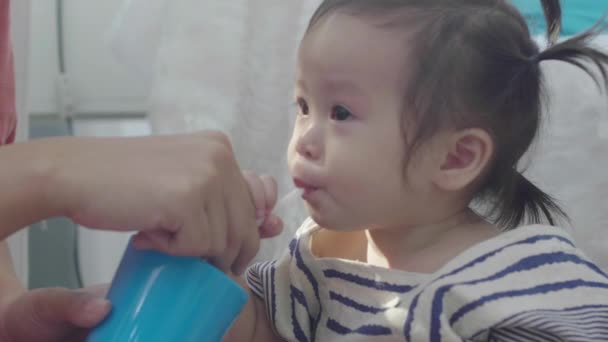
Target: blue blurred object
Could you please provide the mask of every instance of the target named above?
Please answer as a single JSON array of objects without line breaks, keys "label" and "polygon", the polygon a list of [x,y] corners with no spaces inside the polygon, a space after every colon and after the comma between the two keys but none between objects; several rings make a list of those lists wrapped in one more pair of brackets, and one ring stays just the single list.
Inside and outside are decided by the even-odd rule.
[{"label": "blue blurred object", "polygon": [[219,342],[241,310],[247,300],[247,294],[241,287],[219,270],[198,258],[174,257],[151,251],[141,251],[134,249],[130,241],[113,281],[108,297],[113,306],[110,316],[88,336],[87,342],[209,342]]},{"label": "blue blurred object", "polygon": [[[608,0],[561,0],[563,21],[562,30],[562,36],[568,36],[580,33],[592,27],[604,15],[608,13]],[[546,30],[546,26],[543,12],[540,0],[510,0],[522,13],[526,19],[531,30],[534,35],[543,35]]]}]

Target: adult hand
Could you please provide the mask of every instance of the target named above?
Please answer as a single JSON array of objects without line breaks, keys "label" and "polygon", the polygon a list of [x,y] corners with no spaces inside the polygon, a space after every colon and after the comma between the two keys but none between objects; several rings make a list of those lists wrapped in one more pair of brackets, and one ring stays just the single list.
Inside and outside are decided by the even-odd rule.
[{"label": "adult hand", "polygon": [[[283,226],[282,220],[272,212],[276,205],[278,192],[276,180],[270,176],[266,175],[258,175],[252,172],[244,172],[243,175],[249,188],[249,192],[253,199],[256,212],[256,224],[259,228],[259,238],[266,238],[273,237],[281,233]],[[208,255],[208,260],[224,271],[231,272],[230,263],[235,257],[236,250],[226,247],[229,237],[228,232],[217,227],[210,226],[197,228],[202,229],[207,228],[213,232],[202,232],[206,235],[215,236],[216,244],[215,254]],[[135,242],[139,248],[151,249],[155,249],[171,253],[170,246],[170,241],[164,232],[151,231],[145,231],[140,233]],[[255,233],[252,235],[246,235],[250,238],[259,239]]]},{"label": "adult hand", "polygon": [[110,310],[110,304],[103,297],[107,287],[102,286],[79,290],[72,290],[56,288],[52,289],[40,289],[28,291],[23,291],[16,295],[4,300],[0,306],[0,341],[7,342],[84,342],[89,330],[101,322]]},{"label": "adult hand", "polygon": [[[134,241],[138,247],[150,247],[168,254],[208,257],[216,258],[222,268],[240,275],[258,250],[260,235],[256,222],[254,199],[235,159],[229,140],[222,134],[215,131],[186,135],[104,139],[83,138],[76,144],[68,139],[55,156],[50,184],[48,191],[49,201],[55,201],[60,205],[64,215],[87,227],[108,230],[135,230],[142,231]],[[274,231],[270,229],[269,237],[280,232],[280,228]]]},{"label": "adult hand", "polygon": [[[246,171],[243,174],[249,187],[249,191],[253,199],[256,212],[256,225],[258,228],[260,238],[266,238],[273,237],[281,233],[283,226],[282,220],[277,216],[272,213],[277,203],[277,197],[278,193],[276,180],[270,176],[266,175],[258,175],[252,172]],[[218,256],[212,256],[210,261],[223,270],[229,270],[229,262],[233,256],[229,253],[234,253],[234,251],[227,250]]]}]

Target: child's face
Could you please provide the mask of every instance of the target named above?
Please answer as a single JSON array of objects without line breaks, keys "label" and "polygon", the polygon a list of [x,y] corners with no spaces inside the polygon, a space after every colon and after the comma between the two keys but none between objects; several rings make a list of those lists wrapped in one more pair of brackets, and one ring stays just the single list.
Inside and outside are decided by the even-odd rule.
[{"label": "child's face", "polygon": [[324,18],[305,38],[300,46],[295,93],[299,109],[288,153],[290,171],[297,186],[304,188],[304,198],[311,216],[321,226],[332,229],[345,230],[401,225],[415,211],[417,199],[424,194],[427,183],[424,178],[424,162],[405,175],[403,164],[406,151],[402,131],[402,122],[406,49],[406,38],[404,34],[375,26],[373,19],[337,13]]}]

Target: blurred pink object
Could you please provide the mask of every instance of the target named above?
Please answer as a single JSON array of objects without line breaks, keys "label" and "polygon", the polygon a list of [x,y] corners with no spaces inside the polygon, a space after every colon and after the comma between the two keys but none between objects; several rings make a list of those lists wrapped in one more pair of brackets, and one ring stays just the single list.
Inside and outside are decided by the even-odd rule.
[{"label": "blurred pink object", "polygon": [[15,80],[12,47],[10,37],[10,0],[0,0],[0,145],[12,143],[15,139],[16,127],[15,84]]}]

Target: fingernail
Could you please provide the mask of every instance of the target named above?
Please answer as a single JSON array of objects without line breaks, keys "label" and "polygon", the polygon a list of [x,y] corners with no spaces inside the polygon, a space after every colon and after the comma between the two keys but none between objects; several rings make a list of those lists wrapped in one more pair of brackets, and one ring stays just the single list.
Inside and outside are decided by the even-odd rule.
[{"label": "fingernail", "polygon": [[269,224],[275,228],[279,225],[279,219],[275,217],[272,217],[268,220],[270,221]]},{"label": "fingernail", "polygon": [[91,321],[98,321],[109,309],[111,304],[108,300],[101,298],[96,298],[88,301],[84,309],[83,315],[86,320]]},{"label": "fingernail", "polygon": [[258,227],[262,226],[263,222],[264,224],[265,218],[263,217],[261,218],[257,218],[256,221],[256,226]]}]

